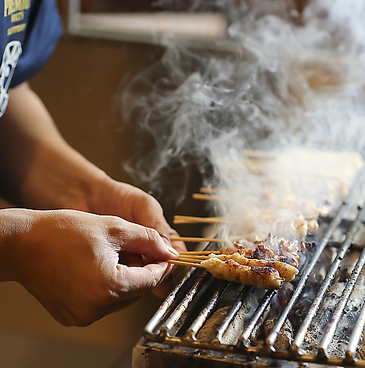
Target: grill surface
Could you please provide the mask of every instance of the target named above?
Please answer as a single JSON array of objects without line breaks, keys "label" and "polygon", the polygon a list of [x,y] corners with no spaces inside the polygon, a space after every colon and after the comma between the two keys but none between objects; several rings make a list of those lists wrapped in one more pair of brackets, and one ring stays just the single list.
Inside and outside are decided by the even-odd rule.
[{"label": "grill surface", "polygon": [[[189,349],[191,353],[199,351],[200,356],[203,352],[211,356],[222,357],[232,362],[242,362],[243,356],[258,362],[265,358],[269,359],[332,365],[365,366],[365,348],[361,347],[365,320],[365,279],[364,275],[365,253],[361,240],[361,235],[364,231],[364,222],[365,209],[358,205],[363,203],[362,189],[364,185],[364,174],[361,173],[347,199],[332,217],[320,219],[319,231],[313,236],[309,236],[306,240],[315,242],[316,246],[308,251],[301,265],[299,273],[293,281],[285,284],[281,290],[263,290],[217,279],[202,269],[190,269],[174,290],[165,300],[145,328],[144,336],[148,342],[160,344],[166,349],[182,348]],[[207,250],[215,250],[217,246],[209,243]]]}]

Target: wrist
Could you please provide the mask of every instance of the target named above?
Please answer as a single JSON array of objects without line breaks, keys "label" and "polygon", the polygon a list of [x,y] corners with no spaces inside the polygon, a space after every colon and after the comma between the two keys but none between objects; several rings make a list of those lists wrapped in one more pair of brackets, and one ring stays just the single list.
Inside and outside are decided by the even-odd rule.
[{"label": "wrist", "polygon": [[17,256],[21,247],[23,235],[27,232],[32,225],[31,214],[34,211],[19,209],[4,209],[0,211],[0,281],[18,281],[19,273],[19,256]]},{"label": "wrist", "polygon": [[64,142],[52,145],[48,144],[40,145],[38,148],[37,162],[40,163],[29,174],[24,182],[22,193],[22,205],[28,208],[45,209],[74,209],[88,211],[88,203],[97,191],[97,184],[106,174],[90,162],[66,143]]},{"label": "wrist", "polygon": [[99,205],[104,201],[101,200],[105,186],[108,186],[108,182],[113,180],[103,171],[96,167],[92,167],[85,175],[79,178],[75,177],[70,179],[68,188],[60,207],[58,208],[64,208],[96,213],[101,210]]},{"label": "wrist", "polygon": [[97,201],[100,196],[102,185],[109,177],[101,170],[96,167],[91,166],[90,170],[80,170],[79,174],[65,176],[65,188],[60,188],[58,198],[55,205],[50,206],[49,209],[71,209],[89,212],[92,212],[94,202]]},{"label": "wrist", "polygon": [[105,172],[101,172],[98,176],[94,176],[93,180],[88,183],[90,187],[87,197],[87,210],[93,213],[107,215],[120,215],[119,211],[114,211],[116,207],[121,211],[120,205],[120,201],[124,194],[123,187],[124,184],[117,182],[105,173]]}]

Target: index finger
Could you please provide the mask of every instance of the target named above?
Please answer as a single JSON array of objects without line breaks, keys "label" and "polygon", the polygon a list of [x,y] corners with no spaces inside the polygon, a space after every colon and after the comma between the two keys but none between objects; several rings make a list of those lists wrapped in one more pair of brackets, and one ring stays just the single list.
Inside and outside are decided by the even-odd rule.
[{"label": "index finger", "polygon": [[135,189],[134,201],[132,207],[133,217],[133,221],[141,225],[157,230],[160,235],[169,239],[169,231],[170,227],[167,222],[164,216],[163,210],[160,203],[152,196],[140,190]]},{"label": "index finger", "polygon": [[161,260],[174,259],[178,257],[177,251],[161,237],[159,233],[154,229],[131,223],[127,223],[125,227],[125,232],[120,250],[131,253],[142,254],[147,258],[153,260]]}]

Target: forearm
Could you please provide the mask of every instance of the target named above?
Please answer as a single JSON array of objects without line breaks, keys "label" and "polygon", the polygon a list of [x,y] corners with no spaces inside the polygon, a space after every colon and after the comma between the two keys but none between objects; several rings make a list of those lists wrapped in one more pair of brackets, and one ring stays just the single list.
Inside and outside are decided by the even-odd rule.
[{"label": "forearm", "polygon": [[52,119],[43,104],[27,85],[23,85],[11,90],[8,109],[0,121],[0,193],[13,204],[34,209],[74,209],[101,214],[114,215],[156,230],[168,240],[171,230],[164,217],[160,204],[153,198],[144,192],[128,184],[116,182],[67,144],[58,132]]},{"label": "forearm", "polygon": [[55,208],[70,207],[71,202],[75,204],[75,208],[82,209],[87,209],[87,203],[82,203],[87,198],[92,198],[95,185],[98,179],[104,177],[104,173],[93,165],[66,143],[57,130],[52,119],[43,104],[27,85],[23,85],[11,90],[8,108],[6,113],[0,121],[0,155],[1,189],[2,193],[7,199],[16,204],[32,208]]}]

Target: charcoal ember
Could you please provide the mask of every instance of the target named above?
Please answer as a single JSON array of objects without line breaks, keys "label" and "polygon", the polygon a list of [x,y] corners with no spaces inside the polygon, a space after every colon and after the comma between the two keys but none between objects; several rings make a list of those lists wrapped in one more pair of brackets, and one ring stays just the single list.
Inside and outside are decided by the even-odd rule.
[{"label": "charcoal ember", "polygon": [[361,335],[359,346],[357,351],[356,358],[360,360],[365,360],[365,346],[364,331]]},{"label": "charcoal ember", "polygon": [[346,349],[351,337],[352,329],[356,322],[363,300],[364,292],[364,288],[360,286],[356,286],[353,293],[351,298],[348,301],[344,311],[341,319],[339,323],[332,341],[328,349],[329,356],[338,357],[344,358]]},{"label": "charcoal ember", "polygon": [[[356,322],[363,300],[365,292],[364,286],[360,285],[356,285],[353,293],[351,297],[348,301],[335,333],[327,351],[328,357],[340,358],[344,358],[345,356],[347,346],[351,337],[352,329]],[[329,322],[331,317],[337,306],[343,291],[347,284],[342,282],[337,282],[331,289],[323,303],[322,307],[318,312],[314,321],[307,333],[301,349],[301,353],[312,354],[316,354],[318,345],[321,340]],[[358,355],[365,358],[365,343],[361,342],[359,349]]]},{"label": "charcoal ember", "polygon": [[230,308],[226,306],[216,310],[208,319],[206,322],[200,330],[197,335],[197,339],[202,341],[203,342],[209,342],[213,339],[215,338],[217,330],[220,324],[222,323]]},{"label": "charcoal ember", "polygon": [[[274,348],[277,350],[281,350],[283,351],[288,350],[292,342],[294,334],[292,325],[290,321],[286,320],[283,326],[280,331],[279,330],[278,336],[274,344]],[[264,325],[265,333],[268,335],[276,323],[278,321],[270,319],[272,320],[270,320],[266,321]]]},{"label": "charcoal ember", "polygon": [[[236,345],[242,333],[247,322],[247,314],[251,311],[251,306],[248,304],[244,304],[240,310],[237,313],[227,328],[227,329],[223,335],[221,343],[228,345]],[[217,336],[217,330],[229,312],[231,307],[226,306],[216,310],[209,318],[197,335],[198,340],[205,342],[209,342]]]},{"label": "charcoal ember", "polygon": [[[290,348],[291,343],[293,342],[294,334],[293,328],[291,322],[287,319],[279,332],[276,340],[274,344],[274,347],[276,350],[285,351]],[[260,327],[255,328],[251,336],[251,345],[254,346],[260,347],[264,346],[264,341],[269,334],[276,323],[277,319],[272,318],[268,318]]]},{"label": "charcoal ember", "polygon": [[333,313],[337,305],[345,285],[343,282],[334,284],[324,300],[322,307],[318,310],[314,319],[311,325],[308,330],[303,343],[301,347],[301,353],[306,354],[316,354],[318,350],[318,346],[321,340]]},{"label": "charcoal ember", "polygon": [[[365,360],[365,348],[362,343],[357,353],[356,358],[360,360]],[[361,338],[362,342],[364,339],[362,338],[364,338],[363,334],[362,334]]]},{"label": "charcoal ember", "polygon": [[239,339],[242,334],[247,323],[248,318],[248,314],[251,310],[251,306],[247,304],[244,304],[237,313],[228,327],[224,334],[222,338],[222,343],[229,345],[236,345]]}]

